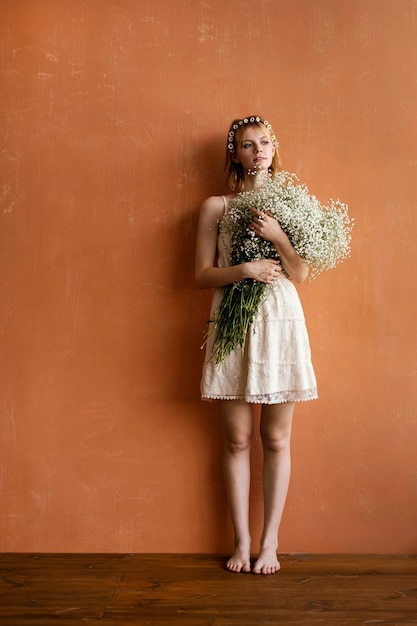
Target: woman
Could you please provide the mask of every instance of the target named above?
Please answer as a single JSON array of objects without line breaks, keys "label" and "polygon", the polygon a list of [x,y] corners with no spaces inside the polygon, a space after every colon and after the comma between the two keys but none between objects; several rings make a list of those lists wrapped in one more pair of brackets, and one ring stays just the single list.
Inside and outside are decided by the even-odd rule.
[{"label": "woman", "polygon": [[[202,399],[218,400],[224,427],[224,471],[235,537],[235,551],[225,566],[232,572],[276,573],[280,568],[277,556],[279,530],[288,489],[291,468],[290,443],[292,420],[295,402],[317,398],[316,382],[311,361],[309,342],[302,309],[293,281],[300,283],[307,277],[308,267],[295,250],[278,222],[270,213],[253,209],[251,228],[256,235],[272,243],[280,260],[262,259],[230,266],[229,260],[230,240],[219,232],[219,225],[232,200],[241,192],[256,189],[268,173],[272,176],[281,169],[277,143],[271,125],[259,115],[232,122],[229,130],[226,154],[226,179],[232,194],[207,198],[201,207],[197,240],[195,275],[197,284],[202,289],[215,288],[212,312],[218,307],[225,286],[248,278],[269,285],[268,296],[261,303],[249,332],[243,349],[236,347],[220,364],[212,356],[215,340],[214,333],[209,334],[201,387]],[[264,497],[264,523],[259,554],[251,571],[251,541],[249,525],[250,447],[253,434],[252,404],[261,404],[261,437],[264,455],[263,481]]]}]

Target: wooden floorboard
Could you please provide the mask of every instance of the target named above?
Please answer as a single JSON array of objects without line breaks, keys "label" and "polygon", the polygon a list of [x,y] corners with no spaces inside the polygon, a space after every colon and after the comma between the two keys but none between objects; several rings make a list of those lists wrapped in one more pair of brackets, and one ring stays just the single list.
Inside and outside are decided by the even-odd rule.
[{"label": "wooden floorboard", "polygon": [[282,570],[279,574],[265,577],[248,574],[231,574],[224,569],[224,558],[216,555],[84,554],[2,554],[0,558],[0,623],[4,626],[40,626],[74,624],[101,624],[115,626],[235,626],[309,625],[344,626],[379,624],[417,626],[417,556],[339,555],[281,555]]}]

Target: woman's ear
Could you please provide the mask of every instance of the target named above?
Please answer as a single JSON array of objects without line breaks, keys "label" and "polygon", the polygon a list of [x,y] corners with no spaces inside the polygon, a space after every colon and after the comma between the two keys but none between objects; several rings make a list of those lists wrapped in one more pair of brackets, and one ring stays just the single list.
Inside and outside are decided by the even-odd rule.
[{"label": "woman's ear", "polygon": [[235,152],[231,154],[231,158],[234,163],[239,163],[240,161],[236,153]]}]

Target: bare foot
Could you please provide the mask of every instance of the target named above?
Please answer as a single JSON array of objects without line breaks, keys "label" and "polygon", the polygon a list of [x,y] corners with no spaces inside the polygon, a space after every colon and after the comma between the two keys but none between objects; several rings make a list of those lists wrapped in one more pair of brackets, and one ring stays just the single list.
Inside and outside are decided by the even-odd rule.
[{"label": "bare foot", "polygon": [[262,549],[253,569],[253,574],[261,574],[266,575],[273,574],[277,573],[280,569],[280,564],[277,557],[276,550],[272,549],[266,548]]},{"label": "bare foot", "polygon": [[234,573],[241,573],[239,572],[248,573],[251,571],[250,556],[250,550],[246,550],[238,547],[233,554],[226,564],[226,569]]}]

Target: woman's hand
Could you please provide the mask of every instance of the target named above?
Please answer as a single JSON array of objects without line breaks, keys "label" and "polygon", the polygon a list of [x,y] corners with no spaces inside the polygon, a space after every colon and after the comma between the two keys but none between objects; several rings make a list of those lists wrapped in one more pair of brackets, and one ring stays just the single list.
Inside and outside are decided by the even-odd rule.
[{"label": "woman's hand", "polygon": [[279,261],[272,259],[261,259],[253,261],[244,264],[247,271],[247,277],[266,284],[273,284],[279,276],[282,270]]},{"label": "woman's hand", "polygon": [[275,248],[280,259],[280,263],[288,276],[300,283],[304,281],[308,274],[308,267],[304,260],[301,258],[292,245],[288,237],[277,220],[270,211],[262,211],[252,208],[250,209],[253,215],[250,227],[257,235],[270,242]]},{"label": "woman's hand", "polygon": [[278,242],[284,233],[277,219],[273,216],[271,212],[267,211],[264,212],[253,208],[249,209],[253,213],[253,218],[250,227],[256,234],[264,239],[273,243]]}]

